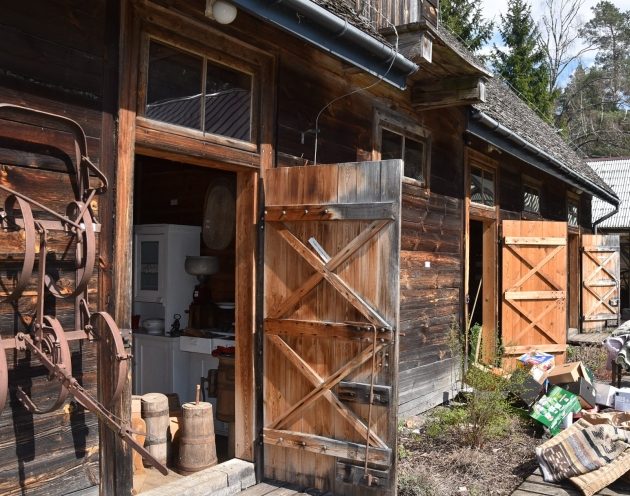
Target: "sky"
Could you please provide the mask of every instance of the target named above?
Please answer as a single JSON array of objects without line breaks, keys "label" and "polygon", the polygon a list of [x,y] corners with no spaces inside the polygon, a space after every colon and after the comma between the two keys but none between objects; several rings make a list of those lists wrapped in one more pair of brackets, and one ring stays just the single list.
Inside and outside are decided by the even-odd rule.
[{"label": "sky", "polygon": [[[505,13],[507,9],[507,0],[481,0],[484,16],[486,18],[495,21],[495,26],[501,22],[500,15]],[[585,0],[580,15],[584,22],[588,21],[592,16],[591,8],[598,3],[598,0]],[[542,15],[544,3],[543,0],[531,0],[533,18],[538,22]],[[502,44],[501,40],[495,27],[495,35],[486,47],[480,53],[489,53],[495,43],[499,48]],[[630,0],[612,0],[613,4],[622,11],[630,11]],[[582,57],[582,62],[585,66],[589,66],[593,61],[594,55],[591,51]],[[571,66],[561,78],[561,85],[567,81],[570,74],[577,64],[577,62]]]}]

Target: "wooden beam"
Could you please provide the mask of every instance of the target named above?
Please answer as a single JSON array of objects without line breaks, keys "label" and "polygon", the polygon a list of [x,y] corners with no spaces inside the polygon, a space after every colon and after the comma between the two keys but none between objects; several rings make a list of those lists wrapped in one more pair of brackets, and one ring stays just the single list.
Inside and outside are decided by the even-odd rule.
[{"label": "wooden beam", "polygon": [[566,245],[566,238],[562,237],[518,237],[506,236],[504,241],[506,245],[534,246],[553,246]]},{"label": "wooden beam", "polygon": [[[267,318],[265,321],[265,330],[267,334],[275,334],[293,336],[307,336],[320,337],[324,339],[371,340],[373,330],[370,323],[344,323],[313,321],[289,319],[283,319]],[[390,341],[393,337],[393,332],[389,330],[378,333],[378,338]]]},{"label": "wooden beam", "polygon": [[[263,439],[266,444],[300,449],[320,454],[341,458],[358,462],[364,462],[366,457],[365,453],[367,449],[365,445],[309,434],[285,430],[265,428],[263,431]],[[382,466],[389,466],[392,456],[391,449],[385,448],[369,447],[368,462]]]},{"label": "wooden beam", "polygon": [[565,352],[567,345],[565,344],[545,344],[541,345],[533,344],[532,345],[510,346],[506,346],[504,349],[504,353],[507,355],[518,355],[531,352],[532,351],[538,351],[551,353],[552,352]]},{"label": "wooden beam", "polygon": [[565,291],[505,291],[505,298],[509,300],[555,300],[565,298]]},{"label": "wooden beam", "polygon": [[479,77],[474,76],[470,77],[455,77],[436,80],[418,82],[411,88],[411,101],[413,106],[419,109],[424,110],[473,104],[485,102],[486,98],[485,93],[485,83],[483,79]]},{"label": "wooden beam", "polygon": [[236,354],[235,359],[235,408],[239,413],[235,422],[235,456],[248,461],[254,461],[255,421],[254,337],[255,323],[255,284],[256,280],[255,267],[256,227],[255,221],[256,215],[258,174],[248,171],[241,171],[237,175],[236,226],[236,246],[238,246],[235,271],[235,300],[238,310],[235,315]]},{"label": "wooden beam", "polygon": [[269,222],[302,221],[359,220],[373,220],[380,219],[393,220],[393,215],[394,207],[392,202],[385,202],[381,203],[358,204],[302,205],[276,206],[265,206],[265,220]]}]

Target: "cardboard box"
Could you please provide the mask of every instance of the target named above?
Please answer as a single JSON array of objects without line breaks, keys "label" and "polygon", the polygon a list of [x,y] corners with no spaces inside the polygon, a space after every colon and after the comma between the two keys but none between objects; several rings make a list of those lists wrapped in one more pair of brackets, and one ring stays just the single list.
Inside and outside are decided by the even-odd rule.
[{"label": "cardboard box", "polygon": [[596,393],[594,387],[587,379],[580,377],[578,381],[559,385],[563,388],[577,395],[581,405],[585,409],[592,409],[596,404]]},{"label": "cardboard box", "polygon": [[614,408],[615,394],[618,390],[616,387],[609,385],[601,383],[595,383],[596,399],[596,404],[604,406]]},{"label": "cardboard box", "polygon": [[530,416],[544,425],[548,427],[551,434],[555,435],[559,433],[563,422],[569,414],[580,412],[581,408],[578,398],[576,395],[555,385],[546,396],[544,396],[534,404]]},{"label": "cardboard box", "polygon": [[543,370],[550,370],[554,365],[554,355],[542,352],[536,351],[524,354],[518,358],[519,362],[524,366],[531,367],[535,366]]},{"label": "cardboard box", "polygon": [[614,405],[614,409],[619,411],[630,412],[630,388],[619,388],[615,393]]},{"label": "cardboard box", "polygon": [[533,377],[530,374],[523,383],[518,395],[521,400],[530,408],[542,395],[546,393],[547,389],[547,382],[544,380],[542,384]]},{"label": "cardboard box", "polygon": [[551,384],[565,384],[573,382],[577,382],[580,377],[589,380],[589,376],[581,362],[574,362],[555,366],[547,373],[547,378]]}]

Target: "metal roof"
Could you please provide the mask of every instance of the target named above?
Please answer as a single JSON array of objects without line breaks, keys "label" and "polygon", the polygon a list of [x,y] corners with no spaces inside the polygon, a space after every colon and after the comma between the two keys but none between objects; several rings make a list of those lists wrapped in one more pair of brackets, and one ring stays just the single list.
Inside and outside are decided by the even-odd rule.
[{"label": "metal roof", "polygon": [[[622,158],[592,159],[587,162],[595,171],[615,192],[620,199],[619,212],[597,226],[600,228],[613,229],[630,229],[630,157],[620,157]],[[612,207],[607,203],[594,196],[592,204],[592,218],[595,220],[612,211]]]}]

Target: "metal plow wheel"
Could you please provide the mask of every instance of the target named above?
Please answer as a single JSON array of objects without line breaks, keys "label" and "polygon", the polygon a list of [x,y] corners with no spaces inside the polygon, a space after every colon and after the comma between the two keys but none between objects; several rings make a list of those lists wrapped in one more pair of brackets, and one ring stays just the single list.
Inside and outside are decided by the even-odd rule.
[{"label": "metal plow wheel", "polygon": [[[0,302],[7,301],[12,301],[20,297],[22,293],[29,283],[33,270],[35,257],[36,231],[33,215],[30,206],[27,201],[14,195],[10,195],[5,199],[4,209],[5,217],[2,223],[4,227],[13,230],[24,229],[24,257],[20,272],[11,291],[8,284],[0,280],[0,286],[7,292],[4,296],[0,298]],[[16,203],[21,213],[21,219],[17,219],[15,208]]]},{"label": "metal plow wheel", "polygon": [[89,318],[89,327],[86,326],[86,330],[91,333],[98,342],[100,346],[107,346],[114,360],[118,364],[114,366],[114,380],[111,382],[115,385],[109,396],[105,397],[104,404],[108,407],[112,405],[121,395],[128,372],[128,365],[130,357],[125,350],[120,331],[113,318],[105,311],[92,313]]},{"label": "metal plow wheel", "polygon": [[[35,342],[34,345],[54,366],[53,370],[49,369],[50,374],[48,378],[52,381],[58,378],[55,375],[57,371],[62,370],[71,375],[71,355],[64,331],[58,320],[50,316],[43,316],[44,325],[42,331],[41,342]],[[62,406],[68,396],[69,392],[63,383],[60,382],[55,400],[48,406],[38,406],[26,392],[20,387],[18,387],[17,394],[20,401],[31,413],[40,414],[48,413],[58,409]],[[24,342],[25,336],[18,335],[18,340]]]}]

